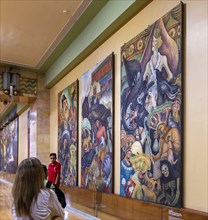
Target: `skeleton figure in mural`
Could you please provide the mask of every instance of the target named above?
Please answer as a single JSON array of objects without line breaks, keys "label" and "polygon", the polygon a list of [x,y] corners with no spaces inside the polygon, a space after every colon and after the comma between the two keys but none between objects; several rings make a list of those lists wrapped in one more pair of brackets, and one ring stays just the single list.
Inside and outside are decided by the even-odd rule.
[{"label": "skeleton figure in mural", "polygon": [[170,127],[165,124],[166,123],[162,123],[158,125],[154,138],[158,139],[159,137],[159,151],[156,155],[152,154],[152,159],[154,162],[154,177],[156,180],[161,177],[160,166],[161,161],[169,159],[174,166],[174,167],[176,171],[180,169],[180,159],[181,145],[181,141],[179,131],[176,127]]},{"label": "skeleton figure in mural", "polygon": [[180,195],[180,189],[179,187],[180,181],[179,177],[175,177],[173,169],[169,161],[165,160],[163,161],[161,161],[160,167],[162,175],[161,179],[161,183],[162,189],[161,194],[158,196],[157,201],[157,202],[161,204],[173,206],[178,207],[180,206],[180,203],[179,199]]}]

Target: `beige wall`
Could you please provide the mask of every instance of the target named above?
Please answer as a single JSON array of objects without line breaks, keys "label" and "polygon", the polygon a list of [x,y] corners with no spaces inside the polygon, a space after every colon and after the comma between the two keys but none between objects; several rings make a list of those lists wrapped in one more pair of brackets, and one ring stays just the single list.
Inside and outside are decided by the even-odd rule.
[{"label": "beige wall", "polygon": [[[207,47],[208,35],[207,37],[208,15],[207,9],[208,7],[208,1],[197,1],[191,0],[189,1],[183,1],[185,4],[185,24],[186,28],[185,39],[185,62],[184,83],[185,85],[184,92],[184,179],[183,183],[184,189],[184,207],[202,211],[208,212],[208,166],[207,162],[208,158],[207,141],[207,102],[208,98],[207,89],[208,84],[207,79]],[[150,24],[154,22],[177,5],[180,1],[165,0],[160,1],[154,1],[150,4],[97,49],[50,90],[50,151],[57,151],[58,136],[57,132],[58,128],[58,114],[57,110],[58,104],[57,98],[59,92],[69,85],[97,63],[113,52],[115,53],[115,132],[116,130],[115,139],[115,193],[119,194],[120,156],[120,133],[119,135],[120,125],[120,49],[123,44],[131,39],[142,31]],[[79,165],[80,163],[80,154],[79,156]],[[80,141],[78,146],[81,146]]]},{"label": "beige wall", "polygon": [[28,157],[28,113],[29,109],[23,112],[19,117],[19,133],[18,156],[18,165],[24,159]]}]

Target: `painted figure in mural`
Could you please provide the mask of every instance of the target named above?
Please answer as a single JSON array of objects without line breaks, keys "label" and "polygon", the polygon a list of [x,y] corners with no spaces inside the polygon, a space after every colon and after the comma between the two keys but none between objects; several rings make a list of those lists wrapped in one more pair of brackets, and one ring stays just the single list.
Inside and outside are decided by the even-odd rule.
[{"label": "painted figure in mural", "polygon": [[130,161],[131,152],[131,148],[129,146],[125,151],[124,153],[125,155],[121,162],[120,169],[120,195],[123,196],[125,195],[126,187],[127,187],[127,183],[132,175],[134,174],[134,169],[133,171],[132,165]]},{"label": "painted figure in mural", "polygon": [[106,133],[106,129],[104,125],[103,125],[99,119],[98,118],[95,122],[95,140],[92,146],[96,148],[97,148],[98,154],[98,161],[99,175],[100,179],[102,175],[101,169],[101,166],[103,159],[108,151],[107,149],[106,142],[107,137]]},{"label": "painted figure in mural", "polygon": [[3,170],[7,171],[6,170],[7,158],[7,150],[6,152],[7,148],[7,139],[5,135],[5,133],[3,130],[1,139],[2,153],[1,155],[2,159],[2,166]]},{"label": "painted figure in mural", "polygon": [[77,159],[76,156],[77,156],[76,151],[76,146],[73,144],[71,144],[70,147],[70,153],[69,168],[71,176],[70,179],[71,184],[70,185],[76,186],[76,169],[77,171],[76,163]]},{"label": "painted figure in mural", "polygon": [[96,150],[97,155],[98,153],[97,163],[98,161],[99,173],[99,177],[101,177],[102,176],[101,165],[103,159],[105,155],[109,150],[107,144],[108,139],[109,137],[107,136],[108,132],[107,133],[108,125],[108,118],[111,117],[111,111],[108,109],[102,104],[101,104],[97,106],[93,107],[89,115],[89,119],[91,123],[93,126],[93,131],[92,129],[93,135],[93,140],[92,145]]},{"label": "painted figure in mural", "polygon": [[71,102],[70,102],[71,104],[69,110],[69,120],[71,121],[69,121],[71,132],[70,130],[71,136],[71,137],[75,142],[77,139],[77,102],[76,104],[77,100],[77,97],[76,90],[75,86],[72,86],[70,89],[70,96]]},{"label": "painted figure in mural", "polygon": [[[83,129],[82,134],[82,147],[83,155],[81,159],[82,168],[81,166],[82,172],[82,176],[81,180],[83,188],[88,186],[88,171],[93,161],[94,157],[96,153],[95,149],[93,148],[92,147],[91,133],[89,129],[87,129],[91,127],[88,126],[88,128]],[[87,119],[84,121],[90,122]],[[88,123],[87,123],[85,124],[90,124]]]},{"label": "painted figure in mural", "polygon": [[[164,123],[160,123],[157,128],[157,132],[155,132],[155,134],[154,138],[159,138],[159,151],[155,156],[153,153],[152,158],[152,159],[155,163],[154,164],[154,177],[156,180],[161,177],[160,166],[160,162],[163,160],[168,160],[168,157],[171,156],[170,153],[173,154],[173,159],[171,159],[175,162],[174,164],[176,168],[180,165],[180,160],[179,162],[180,157],[181,145],[181,140],[180,136],[179,131],[176,127],[172,127],[174,128],[168,126]],[[171,144],[170,142],[171,140]]]},{"label": "painted figure in mural", "polygon": [[124,89],[121,99],[122,109],[122,126],[125,130],[126,132],[130,134],[134,134],[137,129],[139,129],[144,128],[145,124],[145,117],[147,117],[148,113],[147,109],[145,107],[145,102],[148,95],[148,90],[153,86],[154,82],[147,83],[146,81],[143,81],[140,64],[138,60],[134,59],[130,60],[123,58],[124,68],[125,66],[127,81],[128,83],[128,87]]},{"label": "painted figure in mural", "polygon": [[15,123],[13,120],[11,123],[10,121],[9,128],[9,136],[8,149],[7,147],[8,151],[8,163],[13,162],[14,160],[13,147],[14,149],[14,137],[15,133],[14,131],[15,127]]},{"label": "painted figure in mural", "polygon": [[179,188],[180,181],[179,177],[175,177],[173,168],[168,160],[163,160],[160,165],[161,173],[162,173],[161,182],[162,190],[160,195],[158,196],[157,201],[157,202],[161,204],[173,206],[178,207],[180,206],[180,199],[179,201],[180,195],[180,186]]},{"label": "painted figure in mural", "polygon": [[61,98],[62,108],[61,115],[62,131],[65,130],[69,130],[69,104],[67,98],[65,94],[63,94]]},{"label": "painted figure in mural", "polygon": [[70,155],[69,156],[70,148],[70,138],[68,130],[65,130],[62,135],[61,142],[61,147],[59,153],[59,161],[62,165],[62,183],[66,184],[67,186],[68,182],[69,167]]},{"label": "painted figure in mural", "polygon": [[149,157],[142,153],[141,154],[133,155],[131,156],[130,160],[132,164],[133,168],[135,172],[132,176],[128,182],[126,190],[126,196],[130,198],[132,198],[150,201],[152,202],[156,202],[156,194],[155,192],[157,187],[157,183],[154,179],[149,177],[148,174],[148,170],[150,170],[151,166],[151,162]]},{"label": "painted figure in mural", "polygon": [[158,90],[156,70],[158,70],[161,72],[163,68],[166,70],[166,79],[168,82],[172,80],[173,76],[173,74],[170,69],[168,65],[167,57],[165,55],[161,55],[159,51],[158,50],[161,46],[163,42],[162,39],[161,35],[161,31],[159,28],[155,28],[154,31],[152,43],[152,51],[153,53],[149,61],[146,66],[145,71],[143,75],[143,80],[149,83],[151,82],[155,82],[154,83],[153,87],[152,85],[148,92],[149,94],[149,99],[151,99],[150,104],[151,102],[151,106],[154,110],[155,107],[159,105],[158,101],[157,103],[158,97]]},{"label": "painted figure in mural", "polygon": [[102,171],[103,179],[102,184],[103,185],[99,186],[99,191],[103,192],[110,193],[111,191],[110,185],[112,180],[111,165],[111,158],[109,154],[106,154],[102,161]]},{"label": "painted figure in mural", "polygon": [[62,131],[67,130],[69,130],[69,104],[67,98],[65,94],[63,94],[61,98],[62,107],[61,112],[61,117]]}]

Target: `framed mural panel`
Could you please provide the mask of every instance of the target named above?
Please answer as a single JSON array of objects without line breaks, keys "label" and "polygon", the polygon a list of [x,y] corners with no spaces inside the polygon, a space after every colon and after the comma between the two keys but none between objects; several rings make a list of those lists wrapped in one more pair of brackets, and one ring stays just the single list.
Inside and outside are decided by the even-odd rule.
[{"label": "framed mural panel", "polygon": [[104,192],[109,193],[113,192],[113,150],[114,146],[113,133],[113,97],[114,83],[113,85],[114,77],[114,57],[113,53],[104,60],[100,62],[81,76],[80,85],[82,97],[82,107],[81,112],[82,118],[81,133],[82,131],[81,140],[81,187],[100,192]]},{"label": "framed mural panel", "polygon": [[78,123],[78,80],[77,80],[62,91],[58,94],[58,159],[61,164],[62,168],[61,177],[61,184],[68,186],[77,186],[78,180]]},{"label": "framed mural panel", "polygon": [[1,150],[0,159],[0,170],[6,172],[15,174],[18,166],[18,118],[16,114],[16,108],[15,108],[11,110],[11,112],[5,118],[3,122],[2,121],[3,128],[0,132],[0,138],[1,136],[0,143],[0,152]]},{"label": "framed mural panel", "polygon": [[120,145],[121,154],[120,169],[120,195],[126,197],[152,202],[174,207],[182,207],[182,186],[181,188],[182,177],[182,87],[182,3],[181,3],[134,38],[122,46],[121,51],[121,122]]}]

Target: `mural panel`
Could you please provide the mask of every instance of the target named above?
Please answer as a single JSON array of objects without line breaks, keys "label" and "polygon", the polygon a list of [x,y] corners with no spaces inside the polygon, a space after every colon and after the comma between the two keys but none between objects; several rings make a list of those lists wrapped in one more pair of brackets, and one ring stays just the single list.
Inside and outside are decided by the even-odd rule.
[{"label": "mural panel", "polygon": [[113,53],[103,61],[99,63],[91,69],[83,74],[81,78],[82,109],[82,125],[81,130],[82,134],[81,143],[81,187],[97,191],[109,193],[113,191],[113,171],[112,173],[113,161],[113,73]]},{"label": "mural panel", "polygon": [[61,177],[61,184],[68,186],[77,186],[77,182],[78,174],[77,166],[78,144],[77,138],[78,120],[78,81],[77,80],[58,94],[58,151],[58,159],[61,164],[62,168]]},{"label": "mural panel", "polygon": [[182,45],[182,3],[177,6],[141,33],[124,45],[121,49],[121,54],[122,58],[121,65],[121,128],[120,141],[121,153],[120,176],[120,195],[127,197],[161,204],[176,207],[181,207],[181,191],[182,171],[181,167],[182,141],[182,74]]},{"label": "mural panel", "polygon": [[3,120],[5,120],[3,128],[0,132],[0,138],[1,136],[0,143],[0,152],[1,150],[0,159],[0,170],[6,172],[15,174],[17,169],[18,163],[18,117],[16,117],[16,108],[10,112],[10,114]]}]

